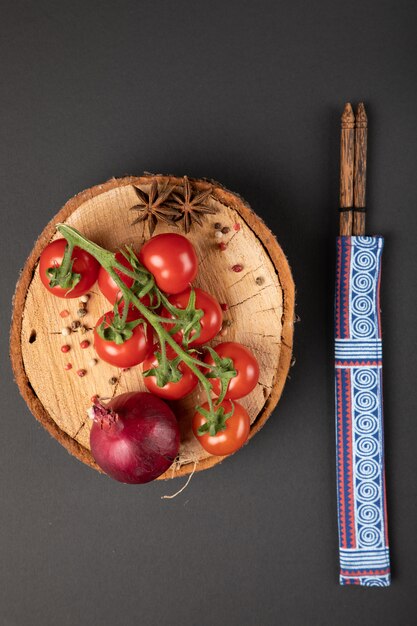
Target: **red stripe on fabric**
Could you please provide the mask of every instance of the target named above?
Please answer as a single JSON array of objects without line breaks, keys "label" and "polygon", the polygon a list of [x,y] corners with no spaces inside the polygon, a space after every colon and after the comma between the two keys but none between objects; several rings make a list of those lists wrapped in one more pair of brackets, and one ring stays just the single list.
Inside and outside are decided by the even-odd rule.
[{"label": "red stripe on fabric", "polygon": [[351,239],[349,236],[345,250],[345,254],[344,289],[344,338],[350,338],[349,314],[350,302],[350,279],[351,257]]},{"label": "red stripe on fabric", "polygon": [[340,301],[341,267],[341,244],[339,238],[337,241],[337,247],[336,270],[336,284],[335,307],[335,338],[340,338]]},{"label": "red stripe on fabric", "polygon": [[347,366],[354,367],[359,367],[363,366],[365,367],[374,366],[378,367],[382,366],[382,361],[357,361],[337,360],[339,361],[335,361],[335,365],[341,367],[349,367]]},{"label": "red stripe on fabric", "polygon": [[390,567],[383,569],[379,570],[375,570],[369,569],[371,570],[361,569],[355,568],[351,570],[347,570],[343,569],[340,571],[341,576],[381,576],[390,574]]},{"label": "red stripe on fabric", "polygon": [[360,585],[360,579],[358,578],[346,578],[344,582],[345,585]]},{"label": "red stripe on fabric", "polygon": [[345,468],[347,472],[348,480],[347,479],[348,499],[348,510],[350,542],[350,548],[356,548],[355,516],[354,501],[353,459],[352,432],[352,415],[351,392],[351,371],[346,369],[346,383],[347,387],[345,400],[346,404],[345,418],[346,430],[346,435],[347,457],[345,463]]},{"label": "red stripe on fabric", "polygon": [[342,406],[343,402],[342,391],[342,370],[336,370],[337,400],[337,434],[338,444],[337,448],[338,452],[338,479],[339,513],[339,522],[340,544],[342,548],[346,548],[347,546],[345,509],[346,511],[344,488],[344,472],[343,429],[343,415]]}]

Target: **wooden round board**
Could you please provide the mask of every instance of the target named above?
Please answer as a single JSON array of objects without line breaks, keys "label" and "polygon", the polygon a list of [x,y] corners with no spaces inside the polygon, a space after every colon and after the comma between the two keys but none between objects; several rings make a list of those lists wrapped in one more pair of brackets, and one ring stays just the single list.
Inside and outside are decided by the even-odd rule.
[{"label": "wooden round board", "polygon": [[[27,261],[17,285],[14,301],[10,349],[15,378],[22,394],[33,414],[64,447],[83,462],[99,470],[90,453],[89,442],[90,421],[85,414],[95,393],[104,398],[131,390],[145,390],[140,366],[122,372],[100,360],[95,366],[90,365],[91,359],[96,357],[92,343],[88,349],[80,349],[80,342],[85,339],[92,340],[92,330],[87,330],[83,335],[78,331],[65,338],[61,334],[61,328],[77,318],[78,299],[59,299],[48,293],[41,284],[37,268],[40,252],[56,236],[56,223],[66,222],[105,248],[113,250],[124,244],[132,244],[137,251],[150,234],[146,221],[132,226],[135,214],[128,210],[138,202],[133,184],[148,192],[154,178],[160,186],[169,183],[182,188],[183,178],[147,175],[114,179],[80,193],[68,202],[47,226],[37,241]],[[278,402],[290,367],[294,316],[294,287],[290,269],[282,250],[271,232],[242,199],[217,183],[190,179],[195,189],[202,190],[212,186],[209,203],[218,213],[205,215],[202,227],[193,224],[188,236],[196,248],[199,259],[199,273],[195,284],[215,295],[219,302],[226,304],[224,331],[211,344],[232,340],[241,342],[253,351],[260,363],[260,379],[255,391],[240,401],[248,411],[251,419],[251,437],[261,428]],[[207,454],[192,434],[190,426],[194,406],[204,400],[197,391],[185,399],[171,404],[180,422],[182,440],[178,459],[161,478],[167,478],[188,474],[194,469],[205,470],[224,459]],[[94,285],[91,291],[86,316],[81,320],[86,329],[91,329],[100,315],[112,308]],[[216,222],[231,229],[220,240],[227,245],[225,250],[220,250],[214,227]],[[158,222],[154,234],[171,231],[182,232],[181,228]],[[70,352],[64,355],[59,348],[65,342],[71,346]],[[65,308],[71,315],[63,320],[59,314]],[[81,379],[76,373],[81,367],[88,373]],[[69,371],[63,368],[69,360],[74,367]],[[243,266],[239,273],[231,269],[236,265]],[[110,378],[117,378],[117,384],[110,384]]]}]

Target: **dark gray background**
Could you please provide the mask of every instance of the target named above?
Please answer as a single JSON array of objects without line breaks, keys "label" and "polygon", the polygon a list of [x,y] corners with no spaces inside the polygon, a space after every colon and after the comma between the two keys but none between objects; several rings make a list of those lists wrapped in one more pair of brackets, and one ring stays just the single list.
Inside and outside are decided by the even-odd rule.
[{"label": "dark gray background", "polygon": [[[1,122],[0,127],[2,328],[0,453],[0,623],[7,625],[248,625],[416,624],[417,434],[415,391],[416,345],[415,292],[417,204],[416,179],[417,152],[416,5],[413,1],[289,2],[116,1],[1,2]],[[67,199],[79,191],[114,176],[145,170],[212,177],[242,194],[275,232],[293,267],[301,323],[296,326],[295,353],[297,360],[278,408],[261,433],[243,451],[214,469],[195,476],[186,492],[170,502],[159,498],[181,487],[181,481],[134,487],[117,484],[82,465],[46,434],[30,414],[13,382],[7,357],[7,335],[13,290],[18,274],[39,232]],[[332,360],[332,289],[338,194],[339,117],[345,100],[365,100],[370,118],[368,232],[386,235],[382,292],[385,358],[387,472],[394,583],[389,590],[338,587]]]}]

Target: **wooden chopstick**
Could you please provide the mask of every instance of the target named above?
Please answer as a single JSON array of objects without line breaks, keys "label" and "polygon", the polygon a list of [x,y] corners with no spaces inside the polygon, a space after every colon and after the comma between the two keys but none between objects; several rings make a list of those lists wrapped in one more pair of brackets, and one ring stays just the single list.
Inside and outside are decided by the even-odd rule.
[{"label": "wooden chopstick", "polygon": [[341,119],[340,167],[340,213],[339,232],[341,236],[352,236],[353,224],[352,210],[353,204],[354,156],[355,118],[352,107],[350,103],[346,103]]},{"label": "wooden chopstick", "polygon": [[364,105],[361,101],[358,106],[356,115],[355,126],[355,153],[354,176],[354,209],[361,209],[353,211],[353,227],[352,231],[353,235],[365,235],[365,226],[366,188],[367,152],[367,129],[368,121]]}]

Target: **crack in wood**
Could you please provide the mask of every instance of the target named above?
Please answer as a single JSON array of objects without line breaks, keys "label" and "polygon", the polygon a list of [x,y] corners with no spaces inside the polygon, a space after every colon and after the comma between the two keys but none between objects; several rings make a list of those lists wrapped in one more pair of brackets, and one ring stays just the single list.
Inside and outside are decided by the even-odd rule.
[{"label": "crack in wood", "polygon": [[238,284],[250,275],[255,273],[265,265],[263,263],[254,269],[250,269],[241,277],[236,281],[228,286],[231,288]]},{"label": "crack in wood", "polygon": [[[261,292],[270,287],[274,286],[270,284],[271,285],[267,285],[250,296],[236,303],[233,303],[229,305],[229,309],[240,305],[258,296]],[[277,310],[272,307],[273,308],[265,310],[263,311]],[[262,311],[257,311],[260,312],[264,312]]]},{"label": "crack in wood", "polygon": [[86,424],[88,418],[85,418],[80,426],[76,432],[73,436],[74,439],[76,439],[80,432]]},{"label": "crack in wood", "polygon": [[204,258],[198,260],[199,266],[202,266],[206,260],[212,256],[213,252],[214,251],[208,251],[210,252],[203,257]]},{"label": "crack in wood", "polygon": [[272,386],[268,385],[267,384],[260,381],[258,381],[257,385],[261,386],[262,387],[267,389],[272,390]]},{"label": "crack in wood", "polygon": [[[246,331],[246,333],[244,334],[255,335],[260,336],[264,338],[272,338],[276,340],[277,345],[281,345],[282,341],[277,339],[277,335],[275,334],[268,334],[260,333],[252,331]],[[245,333],[240,333],[243,334]]]}]

